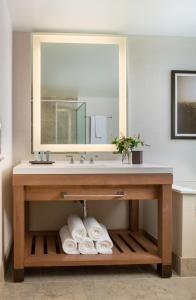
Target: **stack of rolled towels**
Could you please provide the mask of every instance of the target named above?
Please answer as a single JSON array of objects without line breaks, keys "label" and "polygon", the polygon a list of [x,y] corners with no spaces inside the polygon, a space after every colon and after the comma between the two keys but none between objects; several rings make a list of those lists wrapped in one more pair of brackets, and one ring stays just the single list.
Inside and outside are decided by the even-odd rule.
[{"label": "stack of rolled towels", "polygon": [[67,220],[67,224],[60,229],[59,234],[61,239],[63,251],[67,254],[112,254],[113,243],[111,239],[105,226],[101,224],[93,217],[88,217],[83,220],[76,215],[70,215]]}]

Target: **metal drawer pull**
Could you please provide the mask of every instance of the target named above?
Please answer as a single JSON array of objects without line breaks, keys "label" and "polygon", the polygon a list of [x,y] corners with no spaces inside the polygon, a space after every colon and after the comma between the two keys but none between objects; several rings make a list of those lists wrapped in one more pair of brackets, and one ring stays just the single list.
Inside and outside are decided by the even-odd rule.
[{"label": "metal drawer pull", "polygon": [[72,197],[81,197],[79,198],[84,197],[114,197],[118,198],[126,196],[127,195],[123,192],[118,192],[115,194],[69,194],[65,192],[62,193],[63,198]]}]

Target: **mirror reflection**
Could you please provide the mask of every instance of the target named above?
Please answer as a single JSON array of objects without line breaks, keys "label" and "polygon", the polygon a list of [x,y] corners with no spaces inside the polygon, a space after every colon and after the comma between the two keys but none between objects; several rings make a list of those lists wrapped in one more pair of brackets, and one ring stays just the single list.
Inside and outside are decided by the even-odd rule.
[{"label": "mirror reflection", "polygon": [[83,44],[49,43],[41,43],[41,144],[110,144],[114,137],[119,136],[119,60],[118,45],[112,44]]}]

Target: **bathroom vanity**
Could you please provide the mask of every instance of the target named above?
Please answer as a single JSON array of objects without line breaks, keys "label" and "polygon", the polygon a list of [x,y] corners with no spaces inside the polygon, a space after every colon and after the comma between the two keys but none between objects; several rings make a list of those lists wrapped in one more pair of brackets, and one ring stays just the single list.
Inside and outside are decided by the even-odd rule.
[{"label": "bathroom vanity", "polygon": [[[35,267],[103,265],[157,264],[157,269],[161,277],[170,277],[172,273],[171,268],[171,237],[172,189],[172,169],[164,166],[152,165],[124,165],[118,161],[98,161],[91,165],[87,162],[83,164],[76,163],[72,165],[66,162],[56,162],[52,165],[32,165],[27,162],[23,162],[14,168],[13,173],[14,217],[14,281],[20,281],[24,280],[24,268]],[[102,200],[115,201],[129,201],[130,224],[128,229],[110,230],[109,232],[114,244],[113,255],[68,255],[63,253],[58,232],[52,232],[42,231],[32,232],[29,230],[28,217],[28,206],[31,201],[52,201],[59,203],[62,201],[69,202],[67,201],[84,200],[91,201],[98,200],[102,205]],[[156,243],[149,235],[139,229],[138,219],[139,207],[139,200],[143,200],[147,201],[155,198],[158,202],[158,239]]]}]

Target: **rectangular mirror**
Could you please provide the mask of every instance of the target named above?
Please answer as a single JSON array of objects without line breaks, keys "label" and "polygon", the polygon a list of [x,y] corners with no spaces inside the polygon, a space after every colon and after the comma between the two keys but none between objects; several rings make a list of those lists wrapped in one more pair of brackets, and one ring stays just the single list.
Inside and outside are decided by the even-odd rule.
[{"label": "rectangular mirror", "polygon": [[112,140],[116,137],[122,135],[126,135],[126,41],[124,37],[97,35],[49,34],[33,34],[33,150],[49,150],[53,152],[92,151],[115,151],[115,146],[111,144]]}]

